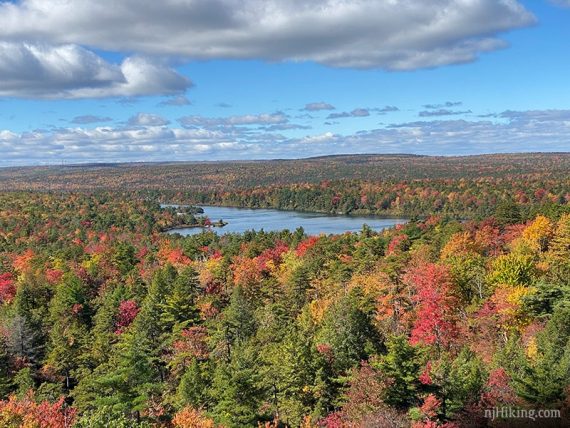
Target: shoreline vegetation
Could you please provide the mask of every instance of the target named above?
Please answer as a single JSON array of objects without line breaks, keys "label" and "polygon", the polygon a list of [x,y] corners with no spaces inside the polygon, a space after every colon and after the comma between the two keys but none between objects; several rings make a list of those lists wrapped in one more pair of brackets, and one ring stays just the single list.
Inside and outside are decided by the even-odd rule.
[{"label": "shoreline vegetation", "polygon": [[[238,427],[329,427],[394,426],[419,428],[485,426],[486,409],[559,409],[559,426],[568,426],[570,409],[570,155],[524,155],[452,159],[367,157],[276,163],[262,170],[266,163],[123,167],[114,175],[100,169],[54,168],[41,177],[35,168],[0,173],[0,208],[0,419],[19,427],[24,417],[65,421],[56,428],[120,425],[133,428]],[[227,233],[165,234],[164,229],[187,227],[216,227],[208,217],[229,221],[228,232],[241,218],[200,205],[217,205],[355,213],[369,209],[384,214],[408,214],[409,222],[379,231],[366,226],[354,233],[309,234],[305,228]],[[163,206],[158,201],[188,201],[195,206]],[[247,213],[253,224],[261,224],[267,213]],[[14,183],[31,184],[21,193],[8,186]]]}]

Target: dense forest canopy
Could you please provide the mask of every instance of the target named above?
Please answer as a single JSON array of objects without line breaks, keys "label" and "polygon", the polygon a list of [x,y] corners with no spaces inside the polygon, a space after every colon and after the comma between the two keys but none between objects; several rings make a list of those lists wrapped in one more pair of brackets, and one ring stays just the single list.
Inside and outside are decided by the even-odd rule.
[{"label": "dense forest canopy", "polygon": [[123,192],[137,192],[140,197],[169,203],[173,202],[338,213],[352,213],[425,217],[434,214],[442,214],[462,218],[483,219],[492,215],[498,204],[514,201],[524,210],[547,209],[557,210],[570,201],[570,154],[552,153],[548,154],[517,154],[456,157],[438,157],[403,155],[348,155],[306,159],[245,162],[208,162],[157,164],[121,164],[87,165],[0,169],[0,190],[72,191],[117,190]]},{"label": "dense forest canopy", "polygon": [[[568,175],[570,155],[504,155],[462,158],[360,156],[277,162],[268,170],[265,163],[67,167],[0,170],[0,230],[0,427],[180,427],[414,427],[534,426],[535,421],[488,419],[485,410],[505,407],[518,410],[556,410],[555,417],[540,419],[540,426],[567,426],[570,409],[570,196]],[[190,210],[182,216],[159,203],[177,198],[184,201],[341,212],[371,211],[416,216],[410,223],[377,233],[364,225],[360,233],[309,237],[301,230],[220,235],[209,231],[188,237],[161,233],[200,214]],[[28,179],[35,191],[21,191]]]}]

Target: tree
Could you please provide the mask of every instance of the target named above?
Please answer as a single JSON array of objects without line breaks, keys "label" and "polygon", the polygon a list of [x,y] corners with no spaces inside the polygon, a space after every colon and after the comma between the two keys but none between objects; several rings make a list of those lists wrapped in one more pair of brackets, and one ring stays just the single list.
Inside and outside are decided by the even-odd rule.
[{"label": "tree", "polygon": [[50,335],[49,353],[47,357],[47,363],[59,373],[65,377],[65,385],[67,389],[71,388],[72,377],[72,371],[80,366],[81,354],[85,351],[88,339],[88,331],[90,320],[90,309],[88,305],[87,289],[79,278],[69,275],[58,287],[56,293],[50,303],[50,319],[52,326],[52,331]]},{"label": "tree", "polygon": [[505,226],[515,224],[521,222],[521,215],[520,210],[517,204],[512,199],[508,198],[498,203],[495,209],[494,217],[498,224],[504,227]]},{"label": "tree", "polygon": [[199,319],[199,314],[196,305],[196,300],[199,290],[199,284],[198,273],[191,267],[186,267],[176,278],[172,286],[172,290],[166,295],[164,303],[161,308],[162,309],[161,320],[166,330],[173,330],[177,331],[190,325],[196,323]]},{"label": "tree", "polygon": [[[372,304],[364,305],[365,298],[360,290],[355,288],[336,302],[328,309],[322,324],[322,328],[317,337],[317,341],[324,344],[330,345],[333,358],[333,367],[337,374],[343,373],[357,365],[371,353],[379,349],[381,344],[380,339],[372,325]],[[370,307],[368,311],[366,306]]]},{"label": "tree", "polygon": [[558,406],[565,397],[565,387],[570,384],[570,306],[558,306],[543,332],[539,333],[536,340],[537,344],[537,354],[520,358],[524,363],[521,371],[513,374],[516,389],[517,393],[530,402],[545,406]]},{"label": "tree", "polygon": [[217,366],[213,377],[212,388],[210,394],[216,401],[212,409],[212,413],[217,421],[228,428],[254,425],[258,419],[258,411],[264,395],[259,386],[261,369],[258,364],[259,358],[254,347],[242,344],[233,348],[231,359],[228,363],[222,361]]},{"label": "tree", "polygon": [[208,393],[208,386],[210,385],[211,377],[206,363],[200,362],[194,358],[182,376],[176,392],[176,405],[180,408],[188,406],[200,408],[209,404],[210,397]]},{"label": "tree", "polygon": [[218,327],[217,336],[218,345],[223,347],[222,351],[228,359],[231,358],[232,347],[237,344],[243,343],[249,338],[254,335],[257,328],[257,324],[255,319],[253,306],[244,294],[242,288],[238,286],[233,290],[229,304],[222,313],[222,317]]},{"label": "tree", "polygon": [[107,406],[114,412],[119,412],[130,416],[136,420],[140,420],[140,414],[146,407],[151,397],[160,393],[160,377],[153,360],[152,354],[147,337],[129,330],[122,335],[121,339],[113,349],[111,357],[108,362],[99,366],[91,373],[82,376],[79,383],[72,393],[79,409],[90,411],[96,410],[101,407]]},{"label": "tree", "polygon": [[419,394],[422,388],[419,378],[421,371],[421,358],[420,351],[415,347],[408,343],[408,338],[403,335],[390,337],[386,342],[387,350],[386,355],[379,357],[377,361],[372,361],[372,366],[377,368],[387,383],[384,400],[388,404],[401,408],[417,404]]},{"label": "tree", "polygon": [[416,293],[414,300],[417,304],[416,320],[413,326],[410,343],[415,344],[436,345],[436,347],[449,348],[458,335],[456,311],[458,304],[457,300],[451,293],[452,284],[449,272],[446,267],[429,263],[412,269],[408,273],[405,280],[415,287]]},{"label": "tree", "polygon": [[68,428],[72,426],[74,422],[76,413],[75,409],[67,407],[63,397],[62,397],[54,403],[44,401],[37,404],[33,395],[29,395],[19,398],[12,396],[7,401],[0,401],[0,426],[8,428],[26,427],[49,428]]},{"label": "tree", "polygon": [[10,365],[10,357],[9,353],[8,346],[4,338],[0,338],[0,399],[5,399],[12,388],[11,374]]}]

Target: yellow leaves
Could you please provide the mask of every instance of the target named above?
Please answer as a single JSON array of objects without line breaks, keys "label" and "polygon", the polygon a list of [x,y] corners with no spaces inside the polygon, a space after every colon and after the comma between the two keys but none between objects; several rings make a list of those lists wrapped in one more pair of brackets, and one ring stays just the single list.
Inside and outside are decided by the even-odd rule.
[{"label": "yellow leaves", "polygon": [[275,273],[279,283],[284,284],[289,283],[290,279],[296,270],[301,266],[303,262],[301,258],[297,256],[296,252],[291,250],[281,255],[282,262],[279,266]]},{"label": "yellow leaves", "polygon": [[507,285],[511,286],[526,285],[532,284],[536,278],[537,270],[532,256],[527,254],[515,253],[512,253],[500,256],[495,259],[492,264],[492,269],[487,279],[492,285]]},{"label": "yellow leaves", "polygon": [[533,250],[538,252],[545,251],[553,234],[553,226],[550,220],[543,216],[537,216],[535,220],[527,227],[525,229],[522,234],[522,240]]},{"label": "yellow leaves", "polygon": [[318,325],[322,320],[327,310],[332,303],[330,299],[321,299],[319,300],[313,300],[310,304],[309,308],[311,316],[314,322]]},{"label": "yellow leaves", "polygon": [[500,317],[500,321],[501,327],[507,330],[514,329],[521,332],[529,323],[530,319],[523,309],[523,299],[528,296],[534,293],[535,289],[531,287],[515,286],[504,286],[497,289],[491,298],[497,308],[497,312]]},{"label": "yellow leaves", "polygon": [[533,362],[536,362],[538,357],[538,348],[536,340],[534,337],[530,339],[526,348],[526,354],[527,358]]},{"label": "yellow leaves", "polygon": [[469,253],[478,252],[480,248],[474,240],[469,232],[459,232],[454,234],[444,247],[441,252],[440,256],[442,260],[455,256]]},{"label": "yellow leaves", "polygon": [[390,280],[388,275],[383,272],[373,272],[375,273],[357,274],[354,275],[348,284],[348,289],[351,290],[355,288],[359,288],[367,295],[374,297],[379,296],[382,292],[390,287]]},{"label": "yellow leaves", "polygon": [[102,255],[100,254],[92,254],[90,258],[85,260],[81,263],[81,265],[85,270],[91,274],[93,274],[97,269],[102,259]]}]

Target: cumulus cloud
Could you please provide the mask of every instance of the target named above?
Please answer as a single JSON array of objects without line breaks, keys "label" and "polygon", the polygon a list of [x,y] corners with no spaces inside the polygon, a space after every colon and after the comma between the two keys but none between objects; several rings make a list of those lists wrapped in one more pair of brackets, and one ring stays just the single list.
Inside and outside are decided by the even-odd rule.
[{"label": "cumulus cloud", "polygon": [[357,1],[339,0],[218,0],[98,0],[22,0],[0,3],[0,38],[7,40],[45,41],[54,44],[76,44],[116,52],[136,52],[148,55],[167,55],[195,59],[261,59],[273,61],[313,61],[333,67],[380,68],[391,70],[409,70],[474,61],[481,53],[500,49],[507,44],[500,38],[504,32],[534,24],[535,17],[517,0],[361,0]]},{"label": "cumulus cloud", "polygon": [[385,106],[385,107],[369,109],[372,111],[374,111],[381,115],[393,112],[395,112],[399,111],[399,108],[395,106]]},{"label": "cumulus cloud", "polygon": [[472,111],[471,110],[461,111],[445,109],[438,109],[436,110],[431,110],[421,111],[419,114],[420,117],[433,117],[444,116],[459,115],[472,113]]},{"label": "cumulus cloud", "polygon": [[113,121],[113,119],[109,117],[103,116],[87,115],[83,115],[81,116],[77,116],[70,121],[71,123],[76,124],[88,124],[97,123],[108,122]]},{"label": "cumulus cloud", "polygon": [[334,110],[335,108],[334,106],[328,103],[322,102],[313,102],[315,103],[310,103],[306,104],[302,111],[315,111],[330,110]]},{"label": "cumulus cloud", "polygon": [[167,126],[170,122],[164,118],[158,115],[154,114],[143,113],[139,113],[128,120],[128,125],[133,126]]},{"label": "cumulus cloud", "polygon": [[460,102],[456,102],[448,101],[447,102],[440,104],[426,104],[422,106],[426,109],[436,109],[449,108],[461,106],[464,103]]},{"label": "cumulus cloud", "polygon": [[[212,129],[206,127],[174,128],[159,126],[76,128],[60,128],[49,130],[18,133],[10,131],[0,131],[0,165],[13,165],[51,163],[63,160],[72,162],[200,160],[289,158],[293,157],[345,153],[409,153],[431,155],[454,155],[496,152],[549,151],[567,151],[570,132],[570,110],[548,110],[544,111],[501,112],[496,120],[446,120],[420,121],[396,124],[346,135],[330,132],[310,134],[299,138],[287,137],[279,133],[269,125],[255,128],[248,126],[231,126]],[[241,123],[250,121],[236,120]]]},{"label": "cumulus cloud", "polygon": [[498,117],[509,119],[510,121],[514,121],[526,123],[533,122],[556,122],[561,121],[570,123],[570,110],[557,110],[553,109],[551,110],[540,110],[518,111],[513,111],[509,110],[501,113]]},{"label": "cumulus cloud", "polygon": [[357,108],[349,112],[332,113],[327,116],[327,119],[338,119],[342,118],[359,117],[365,117],[370,116],[370,114],[369,109],[361,108]]},{"label": "cumulus cloud", "polygon": [[285,124],[289,122],[288,118],[284,113],[276,112],[277,113],[268,114],[231,116],[222,118],[211,118],[200,116],[187,116],[179,118],[178,121],[185,127],[204,127],[211,128],[215,127],[232,126],[263,125],[268,125]]},{"label": "cumulus cloud", "polygon": [[181,93],[191,86],[191,81],[166,66],[151,62],[143,57],[128,57],[119,65],[109,63],[94,53],[80,46],[68,44],[55,46],[42,44],[7,42],[0,42],[0,96],[28,98],[79,98],[154,95],[165,95]]}]

